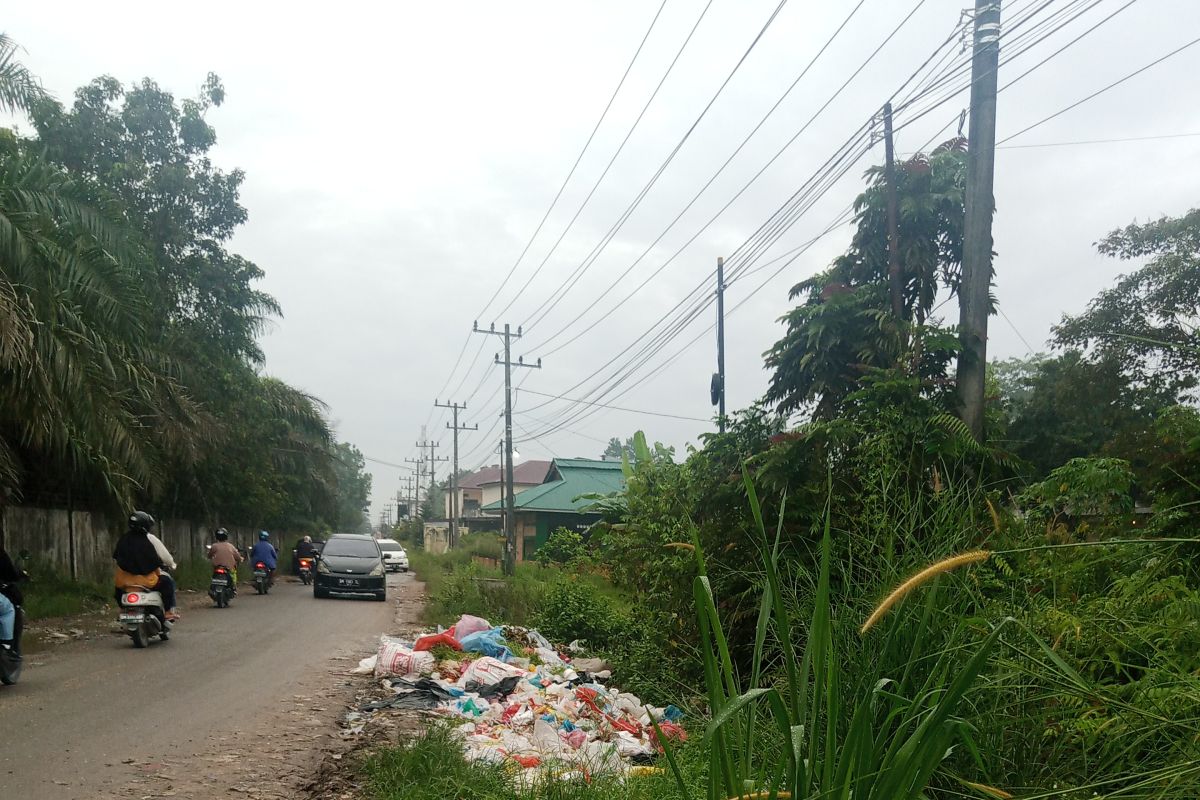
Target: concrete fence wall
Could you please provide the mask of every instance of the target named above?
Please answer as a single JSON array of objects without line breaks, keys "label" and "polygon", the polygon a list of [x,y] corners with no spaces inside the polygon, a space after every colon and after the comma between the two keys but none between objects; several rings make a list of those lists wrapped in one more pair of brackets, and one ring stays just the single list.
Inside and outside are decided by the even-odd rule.
[{"label": "concrete fence wall", "polygon": [[[111,576],[113,568],[112,554],[116,541],[127,526],[124,516],[113,519],[100,512],[74,511],[17,506],[9,506],[0,510],[0,543],[13,558],[28,553],[31,562],[53,568],[62,574],[84,580],[105,581]],[[156,532],[179,563],[204,558],[206,545],[212,541],[213,526],[182,520],[159,520]],[[248,547],[255,539],[258,530],[226,525],[231,540],[240,548]],[[272,536],[276,547],[282,549],[286,540],[278,536]],[[281,560],[286,566],[288,556],[281,553]]]}]

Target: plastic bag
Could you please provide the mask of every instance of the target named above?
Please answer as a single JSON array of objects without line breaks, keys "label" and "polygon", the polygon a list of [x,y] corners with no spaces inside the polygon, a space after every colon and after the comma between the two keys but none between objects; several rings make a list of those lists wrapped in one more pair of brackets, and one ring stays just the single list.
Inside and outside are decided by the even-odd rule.
[{"label": "plastic bag", "polygon": [[471,682],[486,686],[498,683],[506,678],[516,676],[524,677],[528,673],[518,668],[491,657],[485,656],[470,663],[459,680],[459,685],[463,686]]},{"label": "plastic bag", "polygon": [[451,629],[454,635],[460,642],[465,637],[469,636],[474,633],[490,629],[493,626],[485,619],[470,615],[463,615]]},{"label": "plastic bag", "polygon": [[351,674],[359,674],[363,675],[372,674],[375,670],[378,656],[374,655],[360,660],[358,666],[350,671]]},{"label": "plastic bag", "polygon": [[458,651],[462,650],[460,643],[450,633],[442,633],[427,635],[418,638],[413,648],[414,651],[428,651],[438,645],[443,645]]},{"label": "plastic bag", "polygon": [[478,631],[466,636],[460,635],[459,641],[463,650],[469,652],[476,652],[505,661],[512,659],[512,653],[503,637],[503,630],[499,628],[492,628],[484,631]]},{"label": "plastic bag", "polygon": [[432,653],[414,651],[398,640],[383,636],[378,650],[375,671],[376,677],[398,676],[402,677],[415,674],[426,675],[432,673],[436,662]]}]

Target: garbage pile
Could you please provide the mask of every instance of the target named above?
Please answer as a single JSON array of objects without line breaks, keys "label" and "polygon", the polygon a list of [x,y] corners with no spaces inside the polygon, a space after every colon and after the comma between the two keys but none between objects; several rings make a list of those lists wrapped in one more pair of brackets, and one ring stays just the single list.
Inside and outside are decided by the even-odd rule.
[{"label": "garbage pile", "polygon": [[513,627],[494,627],[486,620],[465,614],[451,629],[430,633],[411,640],[382,636],[377,655],[360,663],[359,672],[373,671],[384,690],[384,697],[361,707],[360,713],[369,714],[386,709],[423,710],[454,721],[468,761],[501,763],[527,770],[548,767],[564,778],[608,774],[627,775],[647,771],[661,751],[653,722],[667,739],[686,739],[677,707],[650,708],[634,695],[607,686],[612,670],[600,659],[581,657],[578,642],[560,651],[536,630]]}]

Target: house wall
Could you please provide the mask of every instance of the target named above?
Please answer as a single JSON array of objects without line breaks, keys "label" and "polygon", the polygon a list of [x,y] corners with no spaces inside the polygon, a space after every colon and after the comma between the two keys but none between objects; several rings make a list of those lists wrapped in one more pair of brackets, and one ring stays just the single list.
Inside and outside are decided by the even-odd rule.
[{"label": "house wall", "polygon": [[[459,488],[459,512],[461,517],[479,516],[479,510],[481,506],[482,492],[477,488]],[[451,501],[452,497],[451,492],[445,492],[445,505],[444,514],[448,520],[453,514]]]},{"label": "house wall", "polygon": [[[9,505],[0,511],[0,544],[14,558],[28,558],[32,564],[51,568],[66,576],[82,580],[107,581],[113,571],[112,553],[117,540],[125,529],[125,517],[112,519],[101,512],[75,511]],[[179,563],[204,558],[206,544],[212,541],[212,526],[185,520],[160,520],[154,531]],[[232,542],[240,548],[250,546],[258,532],[246,527],[226,526]],[[276,537],[277,547],[284,540]]]},{"label": "house wall", "polygon": [[551,532],[561,527],[582,532],[600,519],[600,515],[565,512],[517,512],[516,531],[518,543],[518,560],[526,560],[532,558],[538,547],[545,543]]},{"label": "house wall", "polygon": [[437,555],[446,553],[450,549],[449,540],[449,528],[445,525],[439,525],[431,523],[426,523],[424,527],[424,547],[425,551],[431,554]]},{"label": "house wall", "polygon": [[[481,505],[485,506],[502,499],[503,494],[500,483],[495,484],[489,484],[481,487]],[[541,484],[534,484],[518,483],[514,482],[514,494],[518,494],[523,491]]]}]

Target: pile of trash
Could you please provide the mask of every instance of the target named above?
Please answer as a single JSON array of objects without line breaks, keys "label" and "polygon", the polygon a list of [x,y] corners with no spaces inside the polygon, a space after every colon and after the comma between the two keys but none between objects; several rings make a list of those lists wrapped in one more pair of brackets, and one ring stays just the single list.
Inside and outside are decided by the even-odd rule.
[{"label": "pile of trash", "polygon": [[607,686],[612,670],[600,659],[582,657],[578,641],[561,651],[534,629],[493,626],[486,620],[465,614],[453,627],[408,640],[382,636],[377,654],[360,662],[358,673],[372,672],[380,680],[384,696],[360,708],[362,715],[389,709],[423,710],[454,721],[468,761],[501,763],[529,770],[547,766],[564,778],[604,774],[629,775],[649,770],[661,751],[654,722],[664,738],[686,740],[680,709],[647,707],[638,697]]}]

